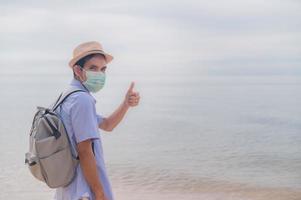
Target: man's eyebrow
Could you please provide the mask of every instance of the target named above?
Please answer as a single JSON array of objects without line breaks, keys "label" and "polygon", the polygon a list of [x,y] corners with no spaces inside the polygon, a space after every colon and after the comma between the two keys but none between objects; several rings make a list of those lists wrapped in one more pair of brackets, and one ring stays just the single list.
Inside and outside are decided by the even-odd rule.
[{"label": "man's eyebrow", "polygon": [[[93,64],[92,64],[88,67],[97,67],[95,68],[99,67],[97,66]],[[100,69],[107,68],[107,66],[102,66],[104,67],[100,67],[102,68]]]},{"label": "man's eyebrow", "polygon": [[94,67],[98,67],[96,65],[92,64],[89,66],[89,68]]}]

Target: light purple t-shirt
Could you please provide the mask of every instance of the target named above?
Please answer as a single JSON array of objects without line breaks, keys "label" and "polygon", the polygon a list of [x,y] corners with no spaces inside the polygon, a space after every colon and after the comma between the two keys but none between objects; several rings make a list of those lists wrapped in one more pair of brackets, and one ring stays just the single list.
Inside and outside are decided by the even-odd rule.
[{"label": "light purple t-shirt", "polygon": [[[114,199],[109,179],[106,170],[102,145],[102,143],[99,126],[103,120],[103,116],[98,114],[97,114],[95,106],[96,100],[81,83],[80,81],[73,79],[70,84],[70,87],[75,88],[81,89],[88,92],[77,92],[70,95],[58,109],[62,118],[64,124],[72,144],[75,148],[77,143],[90,139],[92,139],[94,146],[94,150],[98,172],[100,182],[102,184],[105,195],[108,200],[114,200]],[[70,185],[63,187],[55,189],[54,200],[78,200],[83,197],[88,197],[92,200],[96,199],[95,198],[93,193],[85,179],[84,175],[81,168],[79,163],[76,170],[76,175],[74,179]]]}]

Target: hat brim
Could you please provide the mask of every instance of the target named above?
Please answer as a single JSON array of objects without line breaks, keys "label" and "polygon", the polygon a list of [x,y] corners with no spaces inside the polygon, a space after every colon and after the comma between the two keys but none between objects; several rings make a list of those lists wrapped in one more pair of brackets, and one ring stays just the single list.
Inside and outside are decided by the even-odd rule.
[{"label": "hat brim", "polygon": [[98,53],[104,55],[107,63],[111,62],[113,60],[113,56],[105,52],[98,50],[91,50],[93,51],[89,51],[79,55],[73,58],[69,61],[69,65],[72,69],[73,67],[76,63],[77,61],[86,56],[92,54]]}]

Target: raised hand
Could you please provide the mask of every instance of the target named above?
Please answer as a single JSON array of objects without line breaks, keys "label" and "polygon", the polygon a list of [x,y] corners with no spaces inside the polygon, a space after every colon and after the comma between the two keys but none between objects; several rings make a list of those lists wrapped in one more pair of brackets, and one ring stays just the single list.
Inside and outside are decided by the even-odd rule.
[{"label": "raised hand", "polygon": [[139,105],[138,104],[140,99],[139,92],[134,92],[133,90],[135,83],[133,82],[131,82],[131,84],[126,94],[125,101],[126,105],[132,107]]}]

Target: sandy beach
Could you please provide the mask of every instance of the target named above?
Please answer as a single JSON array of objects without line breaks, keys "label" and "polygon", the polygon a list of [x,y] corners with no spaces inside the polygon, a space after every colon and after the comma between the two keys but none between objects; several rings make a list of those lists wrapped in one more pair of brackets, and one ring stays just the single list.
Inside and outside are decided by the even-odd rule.
[{"label": "sandy beach", "polygon": [[175,180],[160,180],[165,183],[163,187],[158,181],[159,187],[155,187],[154,184],[141,184],[137,185],[131,184],[123,185],[119,183],[113,182],[115,194],[117,199],[130,200],[142,200],[140,199],[149,200],[153,199],[168,200],[172,199],[175,200],[183,200],[181,199],[190,200],[272,200],[301,200],[301,190],[296,188],[297,189],[278,187],[261,187],[242,184],[223,182],[202,181],[192,180],[183,185],[181,180],[177,182],[176,178]]}]

